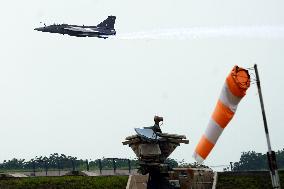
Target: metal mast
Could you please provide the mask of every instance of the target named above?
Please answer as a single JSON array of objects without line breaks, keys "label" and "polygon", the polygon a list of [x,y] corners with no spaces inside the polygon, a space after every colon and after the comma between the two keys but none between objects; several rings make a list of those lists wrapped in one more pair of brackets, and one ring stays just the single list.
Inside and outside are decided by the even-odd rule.
[{"label": "metal mast", "polygon": [[267,123],[266,116],[265,112],[264,105],[261,88],[260,83],[260,81],[258,71],[256,63],[254,66],[255,73],[256,75],[257,85],[259,96],[261,107],[263,119],[265,132],[266,136],[267,143],[268,149],[267,155],[270,172],[272,184],[273,188],[278,189],[282,188],[280,186],[279,176],[278,174],[277,167],[276,156],[274,151],[272,151],[271,146],[270,138]]}]

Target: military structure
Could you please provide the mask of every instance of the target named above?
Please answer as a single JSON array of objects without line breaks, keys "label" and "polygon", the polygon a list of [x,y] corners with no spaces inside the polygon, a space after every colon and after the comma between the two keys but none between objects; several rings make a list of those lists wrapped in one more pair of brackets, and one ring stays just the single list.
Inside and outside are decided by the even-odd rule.
[{"label": "military structure", "polygon": [[[128,182],[127,189],[176,189],[203,188],[203,189],[212,187],[213,173],[211,169],[180,168],[173,169],[166,162],[166,160],[175,149],[182,144],[188,144],[189,142],[184,135],[170,134],[161,132],[160,123],[164,119],[155,115],[154,120],[155,124],[153,126],[135,129],[136,134],[125,138],[127,139],[122,143],[125,145],[129,145],[139,159],[139,172],[143,175],[133,175]],[[198,186],[198,182],[203,183]]]},{"label": "military structure", "polygon": [[36,28],[34,30],[40,31],[42,32],[57,33],[65,35],[66,34],[71,36],[80,37],[95,37],[107,39],[110,36],[116,35],[116,31],[114,28],[114,26],[116,18],[115,16],[108,16],[108,18],[96,26],[80,26],[76,25],[60,24],[53,24],[53,25]]}]

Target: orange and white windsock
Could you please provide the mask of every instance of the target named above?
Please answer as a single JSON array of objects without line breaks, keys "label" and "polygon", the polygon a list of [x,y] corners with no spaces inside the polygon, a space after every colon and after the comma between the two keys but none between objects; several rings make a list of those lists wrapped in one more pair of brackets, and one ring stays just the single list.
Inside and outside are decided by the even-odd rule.
[{"label": "orange and white windsock", "polygon": [[202,163],[206,158],[213,148],[224,129],[228,124],[234,115],[236,111],[238,105],[241,99],[245,96],[246,92],[250,85],[250,77],[248,71],[245,69],[235,66],[231,72],[226,79],[226,81],[223,87],[219,98],[216,106],[209,122],[206,130],[195,149],[193,156],[198,163]]}]

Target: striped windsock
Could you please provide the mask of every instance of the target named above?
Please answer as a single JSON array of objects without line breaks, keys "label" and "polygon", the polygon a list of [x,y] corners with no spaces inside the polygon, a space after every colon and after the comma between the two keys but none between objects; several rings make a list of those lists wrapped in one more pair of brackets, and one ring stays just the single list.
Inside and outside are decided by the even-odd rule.
[{"label": "striped windsock", "polygon": [[206,158],[210,152],[213,148],[222,132],[234,115],[236,111],[238,105],[241,99],[245,96],[246,92],[250,85],[250,77],[248,71],[242,68],[235,66],[231,72],[226,79],[226,81],[222,89],[221,93],[214,111],[209,122],[206,130],[195,149],[193,156],[198,163],[202,163]]}]

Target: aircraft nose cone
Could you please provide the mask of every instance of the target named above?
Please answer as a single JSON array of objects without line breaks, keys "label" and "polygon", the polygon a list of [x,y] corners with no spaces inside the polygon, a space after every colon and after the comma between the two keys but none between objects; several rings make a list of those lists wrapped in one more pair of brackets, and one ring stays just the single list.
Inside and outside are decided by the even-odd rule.
[{"label": "aircraft nose cone", "polygon": [[39,31],[43,31],[43,28],[41,27],[37,28],[36,28],[33,30]]}]

